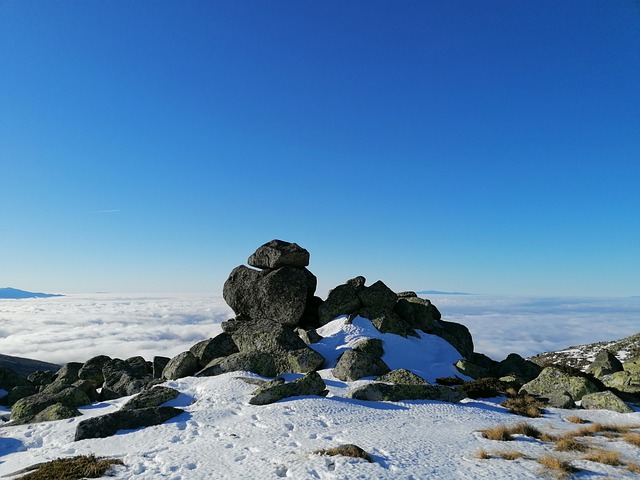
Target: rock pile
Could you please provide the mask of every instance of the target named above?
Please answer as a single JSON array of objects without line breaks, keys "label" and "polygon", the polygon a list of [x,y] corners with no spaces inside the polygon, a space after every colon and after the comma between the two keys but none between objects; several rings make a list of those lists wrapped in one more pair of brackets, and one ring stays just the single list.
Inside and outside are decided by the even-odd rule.
[{"label": "rock pile", "polygon": [[[119,430],[156,424],[180,414],[182,410],[161,405],[179,395],[177,391],[155,384],[188,376],[210,376],[239,371],[251,372],[274,380],[262,381],[248,403],[262,406],[294,395],[327,395],[326,385],[317,371],[328,366],[326,358],[308,346],[321,340],[315,329],[341,316],[366,318],[382,333],[411,337],[421,332],[439,336],[451,344],[463,357],[456,365],[461,375],[476,379],[495,378],[519,388],[521,392],[545,398],[552,407],[573,408],[579,400],[584,408],[607,408],[622,412],[630,410],[625,401],[640,401],[640,358],[622,364],[613,354],[602,352],[585,373],[555,366],[542,367],[514,353],[499,362],[475,351],[471,335],[465,326],[443,320],[436,306],[412,292],[395,293],[380,280],[367,287],[365,277],[356,277],[330,290],[326,302],[315,296],[317,279],[307,268],[310,259],[309,252],[295,243],[274,240],[258,248],[248,259],[249,267],[242,265],[232,271],[224,285],[223,296],[237,316],[222,324],[223,332],[215,337],[201,341],[173,358],[157,356],[150,362],[139,356],[123,360],[101,355],[82,363],[68,363],[56,372],[37,371],[26,378],[0,366],[0,387],[10,393],[0,400],[5,405],[12,406],[11,423],[17,424],[69,418],[80,415],[76,407],[94,402],[138,394],[117,412],[79,422],[76,434],[76,440],[110,435]],[[350,396],[355,399],[374,401],[392,401],[426,399],[454,402],[464,398],[463,390],[429,383],[408,370],[391,370],[383,360],[385,344],[382,340],[368,338],[357,343],[343,353],[331,371],[334,377],[346,383],[368,377],[376,380],[352,390]],[[288,383],[280,376],[286,373],[304,374]]]},{"label": "rock pile", "polygon": [[318,299],[314,299],[318,279],[305,267],[309,265],[310,254],[307,250],[294,243],[290,243],[279,240],[273,240],[257,249],[248,259],[248,264],[257,269],[252,269],[243,265],[236,267],[230,274],[223,287],[223,296],[225,300],[239,318],[246,317],[250,319],[267,319],[291,327],[307,323],[313,324],[315,319]]}]

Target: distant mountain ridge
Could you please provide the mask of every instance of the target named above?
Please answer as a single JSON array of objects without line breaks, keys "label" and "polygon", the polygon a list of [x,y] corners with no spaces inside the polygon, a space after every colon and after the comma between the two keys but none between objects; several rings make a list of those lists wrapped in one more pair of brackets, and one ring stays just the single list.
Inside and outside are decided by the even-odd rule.
[{"label": "distant mountain ridge", "polygon": [[599,342],[588,344],[572,346],[562,350],[542,353],[529,358],[528,359],[540,365],[558,363],[567,365],[584,370],[592,363],[599,351],[606,350],[616,356],[619,360],[623,361],[636,358],[640,358],[640,333],[619,340]]},{"label": "distant mountain ridge", "polygon": [[15,299],[38,298],[46,298],[51,297],[64,296],[59,294],[52,294],[37,292],[31,292],[13,288],[9,287],[0,288],[0,299]]}]

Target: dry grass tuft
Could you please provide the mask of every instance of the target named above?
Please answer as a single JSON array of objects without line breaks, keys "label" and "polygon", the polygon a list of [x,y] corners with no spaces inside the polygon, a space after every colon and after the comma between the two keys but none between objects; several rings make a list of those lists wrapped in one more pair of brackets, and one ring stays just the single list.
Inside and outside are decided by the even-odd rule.
[{"label": "dry grass tuft", "polygon": [[496,455],[503,459],[508,460],[516,460],[516,459],[525,457],[525,456],[522,452],[515,450],[510,450],[506,451],[496,452]]},{"label": "dry grass tuft", "polygon": [[501,405],[509,409],[512,413],[532,418],[539,418],[543,413],[543,402],[528,394],[517,395],[502,402]]},{"label": "dry grass tuft", "polygon": [[588,450],[586,454],[582,459],[603,464],[614,466],[621,465],[622,463],[619,452],[595,448],[593,448]]},{"label": "dry grass tuft", "polygon": [[544,442],[549,442],[556,441],[557,438],[547,433],[541,431],[532,425],[526,422],[520,422],[512,426],[498,425],[494,427],[480,431],[483,435],[483,437],[492,440],[506,441],[513,440],[513,435],[521,435],[526,436],[540,440]]},{"label": "dry grass tuft", "polygon": [[484,437],[490,440],[497,440],[507,442],[514,439],[511,435],[511,431],[504,425],[497,425],[497,426],[483,430],[480,431]]},{"label": "dry grass tuft", "polygon": [[634,433],[630,432],[623,435],[623,437],[624,441],[634,446],[639,447],[640,447],[640,433]]},{"label": "dry grass tuft", "polygon": [[503,395],[508,388],[512,386],[510,383],[501,381],[492,377],[478,379],[472,382],[464,382],[459,388],[466,396],[473,399],[482,398],[490,398]]},{"label": "dry grass tuft", "polygon": [[560,473],[566,475],[573,473],[576,469],[568,462],[564,460],[557,456],[548,454],[543,456],[539,457],[537,461],[541,464],[550,469]]},{"label": "dry grass tuft", "polygon": [[488,429],[481,430],[483,437],[490,440],[505,441],[509,441],[513,440],[509,427],[508,429],[505,425],[498,425]]},{"label": "dry grass tuft", "polygon": [[101,477],[115,465],[123,465],[122,461],[118,459],[97,458],[93,455],[89,456],[79,456],[67,458],[63,458],[40,464],[33,467],[33,471],[19,478],[21,480],[79,480],[85,478],[97,478]]},{"label": "dry grass tuft", "polygon": [[578,416],[570,416],[565,418],[566,421],[576,424],[583,424],[590,423],[589,421],[582,418]]},{"label": "dry grass tuft", "polygon": [[593,425],[597,432],[604,433],[608,433],[621,434],[626,433],[637,427],[626,425],[604,424],[596,423]]},{"label": "dry grass tuft", "polygon": [[562,438],[558,439],[556,444],[555,451],[570,451],[574,452],[576,451],[581,452],[587,450],[587,446],[582,443],[583,442],[578,441],[574,438],[568,437],[570,438]]},{"label": "dry grass tuft", "polygon": [[640,473],[640,464],[634,462],[630,462],[626,464],[628,471],[632,472],[633,473]]},{"label": "dry grass tuft", "polygon": [[508,428],[511,434],[519,434],[530,437],[538,439],[543,435],[541,431],[532,425],[526,422],[520,422]]},{"label": "dry grass tuft", "polygon": [[492,451],[492,452],[482,449],[478,450],[474,456],[479,459],[489,459],[495,456],[507,460],[515,460],[526,456],[521,452],[516,450],[498,451]]},{"label": "dry grass tuft", "polygon": [[361,448],[356,445],[350,444],[344,444],[333,448],[315,451],[312,453],[316,454],[334,456],[343,456],[355,458],[360,458],[365,460],[373,464],[373,458],[365,451]]},{"label": "dry grass tuft", "polygon": [[479,459],[489,459],[491,458],[491,454],[485,450],[484,449],[480,449],[475,453],[475,457]]}]

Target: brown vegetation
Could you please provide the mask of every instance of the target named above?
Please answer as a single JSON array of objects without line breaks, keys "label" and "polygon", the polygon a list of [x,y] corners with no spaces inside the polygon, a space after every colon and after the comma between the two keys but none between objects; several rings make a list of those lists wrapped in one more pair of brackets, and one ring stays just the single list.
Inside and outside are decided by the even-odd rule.
[{"label": "brown vegetation", "polygon": [[570,416],[565,418],[566,421],[577,424],[583,424],[590,423],[589,421],[582,418],[578,416]]},{"label": "brown vegetation", "polygon": [[102,476],[115,465],[123,465],[122,461],[118,459],[98,458],[92,455],[88,456],[79,456],[67,458],[62,458],[36,465],[30,468],[30,472],[18,479],[23,480],[77,480],[85,478],[98,478]]},{"label": "brown vegetation", "polygon": [[621,465],[622,463],[620,456],[618,452],[596,448],[590,448],[586,454],[583,458],[585,460],[615,466]]},{"label": "brown vegetation", "polygon": [[560,438],[556,443],[555,451],[577,451],[581,452],[586,450],[588,447],[581,442],[574,439],[576,438],[567,437],[569,438]]},{"label": "brown vegetation", "polygon": [[365,451],[361,448],[356,445],[350,444],[345,444],[333,448],[314,451],[314,454],[334,456],[344,456],[348,457],[365,459],[367,461],[371,463],[373,462],[373,458]]},{"label": "brown vegetation", "polygon": [[542,455],[537,461],[541,464],[548,468],[560,473],[566,475],[573,473],[576,469],[568,462],[555,455]]},{"label": "brown vegetation", "polygon": [[541,416],[543,412],[543,402],[528,394],[520,395],[519,394],[502,402],[501,405],[509,409],[512,413],[531,418],[536,418]]},{"label": "brown vegetation", "polygon": [[480,431],[484,437],[490,440],[503,441],[509,441],[514,440],[512,436],[509,429],[504,425],[498,425],[491,428],[485,429]]},{"label": "brown vegetation", "polygon": [[639,447],[640,447],[640,433],[636,433],[628,432],[630,433],[625,433],[623,436],[624,441],[634,446]]}]

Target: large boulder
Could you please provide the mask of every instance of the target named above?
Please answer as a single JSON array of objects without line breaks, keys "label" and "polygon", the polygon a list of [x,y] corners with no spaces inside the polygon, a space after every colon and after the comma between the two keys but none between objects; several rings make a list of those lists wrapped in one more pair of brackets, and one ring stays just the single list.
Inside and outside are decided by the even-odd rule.
[{"label": "large boulder", "polygon": [[406,400],[434,400],[448,402],[457,402],[465,398],[465,395],[458,390],[446,387],[421,384],[394,384],[374,382],[356,388],[349,393],[349,397],[357,400],[376,401],[389,401],[394,402]]},{"label": "large boulder", "polygon": [[582,397],[581,404],[582,408],[587,409],[601,409],[614,411],[620,413],[632,413],[633,411],[623,400],[610,391],[605,391],[601,392],[597,392],[585,395]]},{"label": "large boulder", "polygon": [[98,438],[104,438],[113,435],[120,430],[129,430],[161,424],[185,411],[172,407],[151,407],[147,408],[128,410],[121,410],[105,415],[91,418],[81,421],[77,426],[74,440],[77,441],[85,439]]},{"label": "large boulder", "polygon": [[96,388],[100,388],[104,382],[103,368],[108,362],[112,360],[111,357],[104,355],[99,355],[87,360],[78,371],[78,379],[90,381]]},{"label": "large boulder", "polygon": [[154,356],[152,360],[152,375],[154,379],[158,379],[162,378],[162,373],[164,369],[171,359],[171,358],[163,356]]},{"label": "large boulder", "polygon": [[515,376],[520,383],[526,383],[536,378],[542,370],[540,366],[526,359],[515,353],[511,353],[494,367],[495,376],[499,377],[510,376]]},{"label": "large boulder", "polygon": [[308,251],[297,244],[283,241],[275,239],[258,248],[249,258],[247,263],[251,266],[262,269],[276,269],[285,266],[303,268],[309,265],[310,255]]},{"label": "large boulder", "polygon": [[16,373],[8,368],[0,366],[0,389],[8,391],[12,389],[17,386],[25,386],[31,383],[24,377]]},{"label": "large boulder", "polygon": [[586,373],[591,374],[597,378],[600,379],[606,375],[609,375],[623,370],[623,364],[612,353],[607,350],[603,350],[598,353],[593,361],[586,370]]},{"label": "large boulder", "polygon": [[398,369],[392,371],[377,378],[376,381],[379,382],[390,383],[404,385],[429,385],[429,383],[421,377],[417,375],[412,372],[405,369]]},{"label": "large boulder", "polygon": [[199,369],[198,359],[196,357],[191,351],[185,351],[172,358],[165,367],[162,374],[162,377],[168,380],[173,380],[194,375]]},{"label": "large boulder", "polygon": [[467,358],[473,355],[473,351],[474,349],[472,337],[467,327],[458,323],[439,320],[429,333],[439,336],[452,345],[463,357]]},{"label": "large boulder", "polygon": [[392,311],[383,308],[375,307],[362,307],[358,312],[361,317],[369,319],[376,329],[382,333],[390,333],[399,335],[404,337],[411,336],[418,336],[414,329],[398,315]]},{"label": "large boulder", "polygon": [[84,391],[76,387],[67,387],[61,391],[54,393],[39,393],[19,400],[13,405],[11,415],[11,421],[15,424],[32,422],[36,415],[52,405],[60,404],[66,407],[76,407],[90,404],[91,401]]},{"label": "large boulder", "polygon": [[624,371],[626,371],[630,373],[640,379],[640,358],[635,358],[625,362],[622,366]]},{"label": "large boulder", "polygon": [[79,372],[83,365],[82,363],[76,362],[69,362],[61,367],[59,371],[55,374],[55,381],[59,383],[67,384],[71,384],[79,380]]},{"label": "large boulder", "polygon": [[223,328],[228,332],[241,353],[267,353],[272,356],[276,364],[278,374],[290,372],[297,373],[306,373],[320,368],[324,362],[324,357],[307,346],[294,330],[279,323],[266,319],[257,319],[244,321],[238,320],[223,323]]},{"label": "large boulder", "polygon": [[339,316],[356,314],[359,310],[362,304],[358,293],[364,288],[365,277],[356,277],[343,284],[337,286],[329,292],[326,300],[319,308],[319,319],[320,325],[324,325],[330,322]]},{"label": "large boulder", "polygon": [[213,360],[203,369],[196,373],[197,377],[215,376],[230,372],[241,371],[251,372],[264,377],[274,377],[280,373],[282,369],[278,368],[273,356],[268,352],[241,352],[233,354],[226,357],[220,357]]},{"label": "large boulder", "polygon": [[143,408],[147,408],[160,406],[164,403],[177,398],[180,394],[180,392],[172,388],[164,386],[155,386],[155,387],[145,390],[134,397],[122,406],[120,410],[133,410]]},{"label": "large boulder", "polygon": [[622,371],[616,372],[602,377],[601,380],[603,384],[607,387],[615,389],[619,391],[635,395],[640,395],[640,375],[635,375],[631,372],[627,370]]},{"label": "large boulder", "polygon": [[362,378],[382,375],[391,371],[387,364],[378,356],[354,348],[354,349],[345,351],[341,356],[332,372],[335,377],[343,381],[354,381]]},{"label": "large boulder", "polygon": [[248,402],[253,405],[264,405],[276,402],[283,399],[296,396],[319,395],[323,396],[327,394],[325,383],[317,372],[310,372],[302,377],[285,384],[281,378],[274,381],[266,382],[253,392],[252,397]]},{"label": "large boulder", "polygon": [[117,359],[109,360],[103,367],[104,382],[100,394],[101,400],[108,400],[136,394],[140,392],[150,384],[153,380],[152,375],[142,375],[141,368],[135,368],[134,362]]},{"label": "large boulder", "polygon": [[294,326],[299,323],[305,310],[307,300],[313,297],[317,280],[308,270],[287,266],[272,270],[257,271],[244,266],[238,266],[230,274],[224,285],[223,296],[225,300],[237,315],[253,318],[269,318],[289,326]]},{"label": "large boulder", "polygon": [[433,330],[441,316],[439,311],[429,300],[418,297],[415,294],[407,295],[414,292],[404,292],[402,297],[399,296],[398,300],[394,306],[393,310],[406,322],[414,329],[419,329],[429,334]]},{"label": "large boulder", "polygon": [[83,415],[75,408],[67,406],[60,403],[56,403],[41,411],[32,418],[29,423],[36,423],[68,419]]},{"label": "large boulder", "polygon": [[579,376],[574,376],[564,372],[560,369],[552,366],[543,369],[537,378],[523,385],[520,389],[520,393],[527,393],[534,395],[545,397],[561,394],[566,392],[570,394],[574,401],[580,401],[584,395],[597,392],[598,388],[595,384],[585,377]]},{"label": "large boulder", "polygon": [[363,307],[373,307],[390,311],[393,309],[398,299],[398,295],[382,282],[379,280],[369,286],[361,288],[357,292],[358,297]]},{"label": "large boulder", "polygon": [[199,368],[203,368],[215,358],[224,357],[238,352],[238,348],[233,341],[230,334],[226,332],[223,332],[215,337],[200,342],[194,345],[190,349],[191,353],[196,357]]}]

